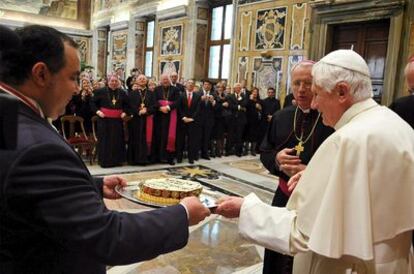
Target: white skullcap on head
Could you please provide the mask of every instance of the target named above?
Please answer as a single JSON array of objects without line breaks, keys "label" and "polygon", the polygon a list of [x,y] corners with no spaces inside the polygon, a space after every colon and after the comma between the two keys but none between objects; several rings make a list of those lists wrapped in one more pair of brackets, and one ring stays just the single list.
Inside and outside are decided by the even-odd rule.
[{"label": "white skullcap on head", "polygon": [[352,50],[341,49],[332,52],[322,58],[319,62],[324,63],[331,65],[340,67],[357,72],[370,77],[370,72],[367,64],[363,58],[357,53]]}]

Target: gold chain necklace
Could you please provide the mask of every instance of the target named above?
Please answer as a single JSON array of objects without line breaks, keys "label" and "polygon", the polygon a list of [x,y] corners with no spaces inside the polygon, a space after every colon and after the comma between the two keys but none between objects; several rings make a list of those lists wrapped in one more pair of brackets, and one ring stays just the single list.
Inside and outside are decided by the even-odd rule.
[{"label": "gold chain necklace", "polygon": [[303,129],[301,132],[301,136],[299,137],[297,136],[296,131],[296,126],[298,107],[297,107],[295,111],[293,129],[296,140],[297,138],[298,143],[295,147],[296,153],[297,156],[301,156],[300,155],[304,150],[304,146],[303,146],[310,138],[313,134],[321,114],[320,112],[308,136],[303,141]]},{"label": "gold chain necklace", "polygon": [[[138,90],[140,91],[141,98],[141,102],[140,106],[142,110],[145,106],[145,101],[147,93],[147,91],[145,88],[143,89]],[[144,90],[145,91],[145,95],[144,92]],[[144,94],[144,97],[143,95]]]},{"label": "gold chain necklace", "polygon": [[[110,95],[110,91],[108,89],[108,96],[110,100],[111,101],[113,106],[115,106],[117,101],[118,101],[119,97],[119,93],[115,90],[114,92],[114,96],[113,97]],[[116,96],[117,94],[115,93],[118,93],[118,99]],[[112,101],[111,99],[112,97]]]}]

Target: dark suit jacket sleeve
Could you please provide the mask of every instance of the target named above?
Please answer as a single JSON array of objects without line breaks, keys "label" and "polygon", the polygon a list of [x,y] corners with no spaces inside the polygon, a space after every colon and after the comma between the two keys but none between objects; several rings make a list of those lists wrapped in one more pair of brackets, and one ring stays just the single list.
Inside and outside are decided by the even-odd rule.
[{"label": "dark suit jacket sleeve", "polygon": [[97,188],[99,192],[101,198],[103,198],[103,182],[104,178],[102,177],[93,177],[95,185]]},{"label": "dark suit jacket sleeve", "polygon": [[185,246],[188,239],[188,223],[186,211],[183,206],[179,205],[156,210],[133,214],[111,211],[106,208],[97,189],[94,180],[83,167],[78,156],[61,145],[35,145],[23,151],[11,166],[8,172],[4,190],[8,198],[5,202],[7,209],[17,218],[27,221],[27,225],[48,235],[55,242],[70,250],[82,250],[102,263],[110,265],[127,264],[153,258],[163,253],[170,252]]}]

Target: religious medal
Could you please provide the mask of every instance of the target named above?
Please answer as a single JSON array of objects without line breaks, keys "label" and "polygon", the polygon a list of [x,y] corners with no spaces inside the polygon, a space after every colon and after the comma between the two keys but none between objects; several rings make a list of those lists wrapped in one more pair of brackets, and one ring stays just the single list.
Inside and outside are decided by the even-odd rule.
[{"label": "religious medal", "polygon": [[300,155],[304,150],[303,143],[302,141],[298,141],[300,142],[294,147],[296,151],[296,156],[300,156]]},{"label": "religious medal", "polygon": [[319,113],[317,118],[309,134],[306,138],[304,138],[303,133],[304,133],[302,128],[302,131],[300,137],[297,136],[296,131],[296,124],[298,107],[297,107],[295,112],[294,119],[293,129],[296,140],[297,138],[298,143],[294,148],[296,151],[296,156],[300,156],[301,153],[304,152],[304,144],[310,139],[313,134],[316,127],[321,114]]}]

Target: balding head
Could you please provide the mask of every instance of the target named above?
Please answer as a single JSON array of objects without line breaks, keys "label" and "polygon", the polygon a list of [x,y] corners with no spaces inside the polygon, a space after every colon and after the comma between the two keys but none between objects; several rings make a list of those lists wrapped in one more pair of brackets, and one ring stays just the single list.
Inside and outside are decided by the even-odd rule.
[{"label": "balding head", "polygon": [[162,74],[161,77],[161,84],[163,87],[167,87],[170,86],[170,79],[168,75],[169,74]]},{"label": "balding head", "polygon": [[313,61],[302,61],[293,66],[291,73],[291,86],[293,95],[296,102],[299,107],[303,110],[309,109],[311,105],[313,94],[311,90],[312,82],[312,68],[315,62]]},{"label": "balding head", "polygon": [[135,83],[139,85],[140,88],[144,88],[147,84],[147,77],[143,74],[141,74],[137,76]]}]

